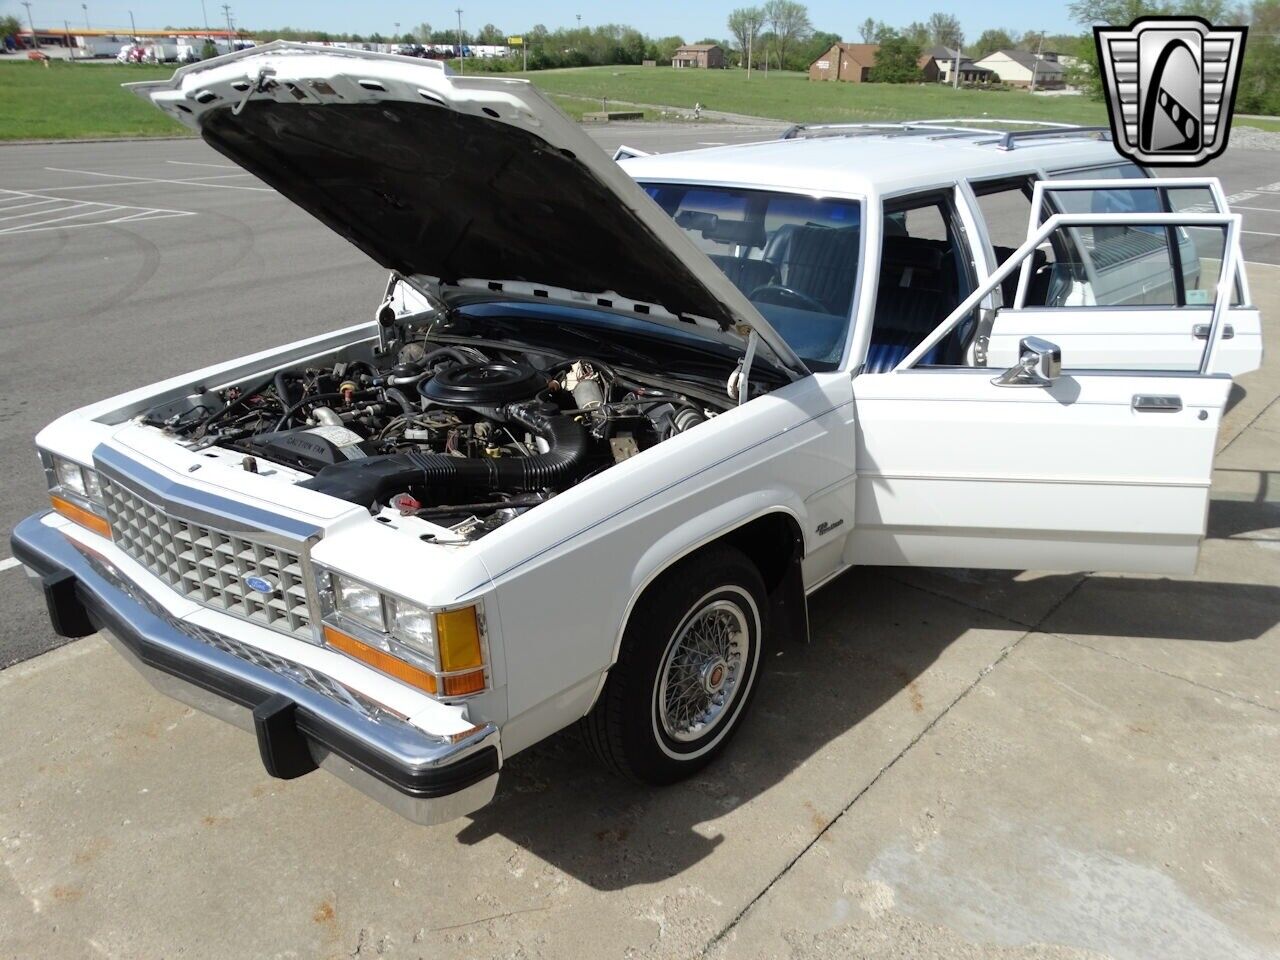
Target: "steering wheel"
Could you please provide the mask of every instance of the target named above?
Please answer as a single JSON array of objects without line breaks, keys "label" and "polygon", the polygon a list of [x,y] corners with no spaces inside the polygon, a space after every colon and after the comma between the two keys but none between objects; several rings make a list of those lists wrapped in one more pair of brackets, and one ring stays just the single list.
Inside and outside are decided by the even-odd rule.
[{"label": "steering wheel", "polygon": [[747,299],[789,307],[795,307],[813,312],[824,313],[831,312],[826,306],[814,298],[791,287],[780,284],[767,284],[754,289]]}]

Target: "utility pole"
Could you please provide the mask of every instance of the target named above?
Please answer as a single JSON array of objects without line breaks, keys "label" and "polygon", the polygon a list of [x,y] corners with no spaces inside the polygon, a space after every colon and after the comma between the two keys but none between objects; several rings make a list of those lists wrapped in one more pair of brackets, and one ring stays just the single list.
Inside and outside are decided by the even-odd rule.
[{"label": "utility pole", "polygon": [[34,48],[38,50],[40,46],[31,12],[31,3],[27,0],[23,0],[22,4],[26,9],[28,20],[32,33],[32,40]]},{"label": "utility pole", "polygon": [[962,53],[962,48],[958,45],[956,52],[953,80],[953,89],[958,89],[960,76]]},{"label": "utility pole", "polygon": [[133,34],[133,40],[136,42],[138,38],[137,35],[136,25],[132,11],[130,9],[129,14],[131,23],[131,27]]},{"label": "utility pole", "polygon": [[747,57],[747,80],[749,81],[751,77],[753,58],[753,46],[754,34],[757,28],[757,22],[753,19],[747,20],[748,32]]},{"label": "utility pole", "polygon": [[462,18],[463,8],[456,8],[457,19],[457,23],[459,67],[459,74],[465,73],[464,60],[462,24]]},{"label": "utility pole", "polygon": [[1029,90],[1035,92],[1038,76],[1038,67],[1041,57],[1044,35],[1042,30],[1039,35],[1036,54],[1033,63],[1032,77]]},{"label": "utility pole", "polygon": [[225,16],[227,32],[228,35],[227,40],[230,52],[234,52],[235,49],[232,14],[230,4],[223,3],[222,8]]}]

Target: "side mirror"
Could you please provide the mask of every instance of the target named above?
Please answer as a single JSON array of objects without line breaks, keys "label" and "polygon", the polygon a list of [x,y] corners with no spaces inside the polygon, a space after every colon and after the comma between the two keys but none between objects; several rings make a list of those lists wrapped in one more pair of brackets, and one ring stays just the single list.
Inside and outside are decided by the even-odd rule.
[{"label": "side mirror", "polygon": [[1061,352],[1059,347],[1055,344],[1037,337],[1027,337],[1020,341],[1019,359],[1016,364],[991,381],[994,385],[1018,387],[1048,387],[1061,375]]}]

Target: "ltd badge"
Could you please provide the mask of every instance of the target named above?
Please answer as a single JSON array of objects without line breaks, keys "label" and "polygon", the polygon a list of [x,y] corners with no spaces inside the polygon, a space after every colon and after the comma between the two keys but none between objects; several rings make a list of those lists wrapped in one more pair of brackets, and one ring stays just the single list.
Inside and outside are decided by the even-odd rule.
[{"label": "ltd badge", "polygon": [[1226,148],[1247,28],[1243,26],[1216,27],[1196,17],[1141,17],[1127,28],[1095,27],[1094,32],[1115,146],[1128,159],[1148,165],[1197,166],[1221,154]]}]

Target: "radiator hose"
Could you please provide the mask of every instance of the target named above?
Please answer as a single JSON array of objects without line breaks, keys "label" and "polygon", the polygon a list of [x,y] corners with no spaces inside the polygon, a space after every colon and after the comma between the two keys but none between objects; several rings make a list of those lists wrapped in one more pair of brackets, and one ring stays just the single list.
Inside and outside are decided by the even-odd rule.
[{"label": "radiator hose", "polygon": [[364,458],[327,466],[299,486],[366,506],[388,502],[393,494],[411,490],[424,491],[430,500],[442,503],[441,495],[482,491],[533,491],[570,483],[592,468],[591,445],[586,427],[575,420],[532,405],[512,406],[504,409],[506,421],[521,425],[548,443],[548,452],[529,456],[467,458],[417,451]]}]

